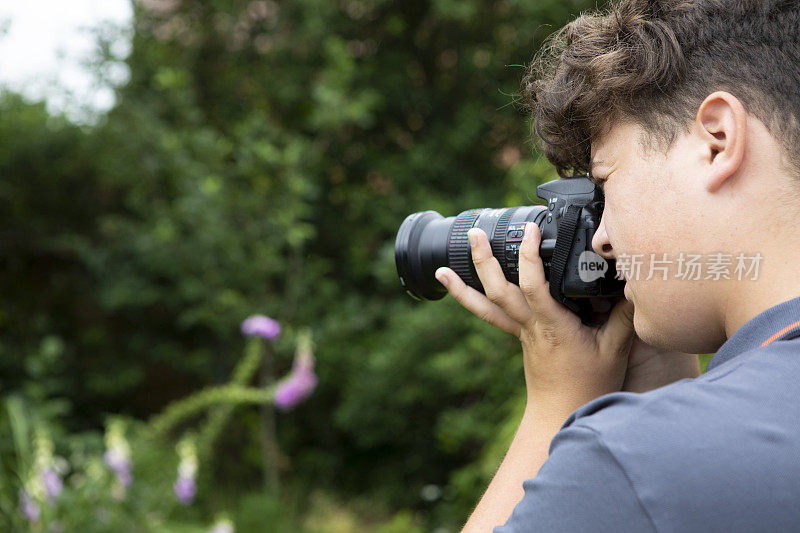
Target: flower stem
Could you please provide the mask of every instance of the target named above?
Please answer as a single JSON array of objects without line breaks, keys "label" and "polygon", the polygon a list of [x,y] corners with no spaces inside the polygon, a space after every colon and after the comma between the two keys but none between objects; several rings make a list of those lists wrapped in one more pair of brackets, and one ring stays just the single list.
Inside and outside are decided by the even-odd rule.
[{"label": "flower stem", "polygon": [[[280,493],[279,462],[280,455],[276,437],[275,411],[272,403],[261,405],[261,440],[263,472],[265,489],[278,499]],[[274,353],[271,346],[267,345],[261,369],[261,388],[274,388]]]},{"label": "flower stem", "polygon": [[175,426],[184,420],[214,405],[221,404],[235,405],[240,404],[272,404],[274,393],[274,386],[265,389],[245,387],[238,385],[227,385],[207,388],[180,400],[174,402],[166,407],[163,412],[153,417],[148,425],[154,436],[162,436]]}]

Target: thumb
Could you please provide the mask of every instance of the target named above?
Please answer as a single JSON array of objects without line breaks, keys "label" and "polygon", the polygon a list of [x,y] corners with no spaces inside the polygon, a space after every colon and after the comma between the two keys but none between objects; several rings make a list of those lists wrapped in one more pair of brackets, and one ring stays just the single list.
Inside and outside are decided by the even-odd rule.
[{"label": "thumb", "polygon": [[634,309],[634,304],[624,298],[614,306],[607,321],[601,328],[599,333],[602,337],[601,344],[605,351],[622,352],[626,346],[629,346],[635,335],[633,323]]}]

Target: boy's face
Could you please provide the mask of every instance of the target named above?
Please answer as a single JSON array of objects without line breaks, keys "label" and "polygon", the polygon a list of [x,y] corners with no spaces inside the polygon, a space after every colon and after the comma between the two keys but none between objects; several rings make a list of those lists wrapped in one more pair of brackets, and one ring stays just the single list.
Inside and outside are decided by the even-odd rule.
[{"label": "boy's face", "polygon": [[[709,252],[723,251],[731,233],[720,226],[724,217],[719,219],[709,206],[704,183],[706,147],[692,132],[680,135],[666,155],[655,152],[644,154],[640,142],[641,127],[628,123],[619,123],[592,145],[592,173],[597,180],[604,180],[605,206],[602,220],[593,240],[593,249],[608,259],[616,259],[627,281],[626,295],[635,304],[634,327],[640,338],[651,345],[692,353],[714,351],[725,339],[720,336],[718,307],[725,281],[705,280]],[[679,269],[681,254],[687,262],[691,254],[703,254],[700,261],[703,265],[699,280],[681,279]],[[684,277],[693,278],[694,274],[682,263]]]}]

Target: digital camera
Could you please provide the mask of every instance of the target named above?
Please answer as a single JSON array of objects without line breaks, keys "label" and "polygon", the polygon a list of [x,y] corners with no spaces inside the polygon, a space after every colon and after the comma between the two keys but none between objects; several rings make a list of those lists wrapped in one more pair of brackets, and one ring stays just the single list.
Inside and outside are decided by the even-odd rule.
[{"label": "digital camera", "polygon": [[411,214],[402,222],[395,241],[395,261],[401,283],[410,295],[421,300],[438,300],[448,292],[433,275],[439,267],[447,266],[454,270],[466,284],[481,292],[483,288],[473,265],[467,231],[474,227],[481,228],[489,238],[493,254],[497,259],[507,280],[519,285],[518,256],[526,222],[534,222],[539,226],[542,236],[539,252],[552,296],[580,317],[585,325],[598,325],[597,310],[606,310],[611,306],[597,306],[601,299],[610,303],[623,295],[624,281],[617,278],[614,261],[605,259],[592,251],[591,240],[601,221],[604,204],[603,192],[584,174],[549,181],[537,187],[537,196],[547,202],[546,206],[526,206],[495,209],[489,208],[472,209],[447,218],[434,211],[424,211]]}]

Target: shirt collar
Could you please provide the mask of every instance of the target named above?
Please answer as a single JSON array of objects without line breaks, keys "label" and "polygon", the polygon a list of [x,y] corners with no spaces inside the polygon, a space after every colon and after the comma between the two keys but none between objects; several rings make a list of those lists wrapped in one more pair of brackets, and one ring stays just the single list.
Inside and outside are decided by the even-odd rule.
[{"label": "shirt collar", "polygon": [[738,329],[718,350],[707,365],[707,372],[732,359],[740,354],[758,347],[768,345],[787,333],[800,328],[800,297],[796,297],[763,311],[751,319]]}]

